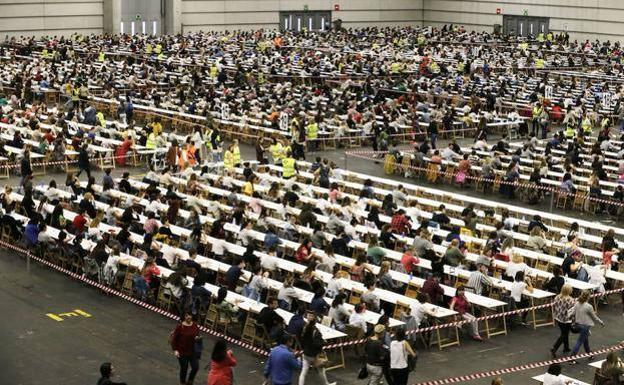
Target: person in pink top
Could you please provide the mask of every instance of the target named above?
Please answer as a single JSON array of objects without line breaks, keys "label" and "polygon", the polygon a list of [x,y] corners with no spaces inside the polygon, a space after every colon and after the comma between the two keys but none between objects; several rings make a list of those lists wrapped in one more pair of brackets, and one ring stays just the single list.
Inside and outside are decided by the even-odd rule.
[{"label": "person in pink top", "polygon": [[210,369],[207,380],[207,385],[233,385],[233,372],[232,368],[237,365],[237,361],[233,355],[232,351],[228,349],[225,340],[220,340],[215,343],[212,354]]}]

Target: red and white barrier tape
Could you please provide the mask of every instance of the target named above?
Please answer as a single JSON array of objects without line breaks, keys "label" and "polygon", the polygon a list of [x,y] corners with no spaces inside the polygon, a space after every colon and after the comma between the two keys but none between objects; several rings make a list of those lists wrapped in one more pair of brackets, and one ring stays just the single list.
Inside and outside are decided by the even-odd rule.
[{"label": "red and white barrier tape", "polygon": [[[496,319],[520,314],[531,311],[544,309],[552,307],[552,302],[521,309],[512,310],[504,312],[478,317],[474,321],[460,320],[443,324],[420,328],[406,331],[407,335],[420,333],[424,333],[447,328],[454,327],[458,327],[473,322],[477,322]],[[329,349],[348,346],[351,346],[365,343],[367,339],[349,341],[325,346],[325,349]],[[594,293],[591,297],[596,298],[606,296],[612,294],[624,292],[624,288],[605,291],[601,293]]]},{"label": "red and white barrier tape", "polygon": [[[180,317],[177,315],[145,302],[116,290],[108,286],[71,271],[32,254],[29,250],[23,249],[12,244],[0,241],[0,246],[27,256],[40,263],[96,288],[101,290],[108,294],[116,296],[146,309],[177,321]],[[200,330],[214,337],[223,339],[230,343],[234,344],[260,355],[268,356],[268,352],[245,342],[238,340],[227,335],[208,328],[202,325],[198,325]]]},{"label": "red and white barrier tape", "polygon": [[470,381],[507,374],[534,369],[551,365],[557,363],[562,363],[584,358],[590,358],[594,356],[607,353],[612,351],[624,349],[624,343],[620,343],[615,345],[609,346],[589,353],[579,354],[575,356],[569,356],[545,361],[541,361],[520,365],[513,367],[505,368],[482,372],[478,372],[466,375],[430,381],[420,382],[413,385],[443,385]]}]

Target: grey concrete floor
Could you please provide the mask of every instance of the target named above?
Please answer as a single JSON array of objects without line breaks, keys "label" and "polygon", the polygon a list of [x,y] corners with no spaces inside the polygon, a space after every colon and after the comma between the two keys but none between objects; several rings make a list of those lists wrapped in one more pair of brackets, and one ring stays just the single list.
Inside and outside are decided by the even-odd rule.
[{"label": "grey concrete floor", "polygon": [[[0,327],[0,384],[56,384],[79,385],[96,383],[99,363],[112,360],[120,379],[130,384],[177,384],[177,364],[167,345],[167,338],[174,325],[173,321],[114,297],[107,296],[62,274],[34,264],[29,275],[23,258],[7,251],[0,251],[0,311],[3,317]],[[518,365],[548,359],[548,349],[558,333],[553,327],[534,329],[519,327],[506,336],[498,336],[479,344],[462,338],[462,346],[439,351],[435,349],[421,350],[417,369],[410,376],[410,384],[423,381]],[[600,315],[607,324],[606,328],[595,327],[591,340],[593,350],[624,340],[621,305],[613,298],[614,305],[600,308]],[[233,348],[239,364],[235,371],[236,384],[244,385],[260,384],[263,360],[253,353]],[[358,362],[351,352],[347,350],[347,368],[331,371],[328,378],[341,384],[363,384],[356,377]],[[346,165],[349,169],[382,176],[382,166],[369,161],[349,158]],[[564,374],[592,383],[593,370],[583,361],[576,366],[564,365]],[[506,385],[522,385],[536,383],[529,377],[542,373],[542,369],[522,372],[503,377]],[[67,312],[77,308],[91,314],[91,318],[75,317],[58,323],[45,314]],[[213,340],[208,339],[196,384],[206,382],[206,368]],[[345,162],[343,149],[321,153],[343,167]],[[45,183],[53,177],[59,182],[64,182],[64,174],[58,173],[36,178],[38,183]],[[243,159],[253,157],[253,148],[242,146]],[[320,379],[313,371],[308,378],[307,384],[320,384]],[[474,384],[490,384],[490,379],[470,382]],[[134,175],[145,171],[130,169]],[[18,180],[11,178],[7,183],[16,184]],[[118,175],[123,171],[118,169],[113,174]],[[422,182],[409,180],[417,184]]]}]

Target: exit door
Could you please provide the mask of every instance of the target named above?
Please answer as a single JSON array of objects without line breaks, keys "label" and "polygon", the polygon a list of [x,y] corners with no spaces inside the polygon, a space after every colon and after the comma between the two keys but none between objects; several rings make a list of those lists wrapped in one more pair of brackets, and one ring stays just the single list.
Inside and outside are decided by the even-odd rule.
[{"label": "exit door", "polygon": [[280,12],[280,28],[284,31],[289,31],[300,32],[305,30],[310,31],[326,31],[330,29],[331,21],[331,12],[325,11],[295,11],[291,12],[285,11],[287,12]]},{"label": "exit door", "polygon": [[139,34],[154,35],[159,35],[164,32],[162,22],[165,14],[164,1],[160,0],[156,1],[152,0],[134,0],[130,1],[122,1],[121,23],[120,28],[121,33],[133,35]]},{"label": "exit door", "polygon": [[549,30],[549,18],[539,17],[533,17],[514,15],[503,15],[503,34],[514,34],[521,37],[536,36],[540,33],[548,34]]}]

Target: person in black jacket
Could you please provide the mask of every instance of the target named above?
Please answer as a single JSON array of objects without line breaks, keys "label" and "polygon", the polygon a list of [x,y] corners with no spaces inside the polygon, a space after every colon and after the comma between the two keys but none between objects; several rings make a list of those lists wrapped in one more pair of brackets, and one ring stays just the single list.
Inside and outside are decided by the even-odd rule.
[{"label": "person in black jacket", "polygon": [[30,158],[30,149],[26,148],[25,150],[24,148],[23,156],[20,163],[20,170],[21,178],[19,184],[20,187],[23,186],[24,182],[25,181],[27,176],[32,176],[33,173],[32,170]]},{"label": "person in black jacket", "polygon": [[87,149],[88,145],[85,142],[81,147],[78,156],[78,164],[79,170],[76,176],[79,177],[83,170],[84,171],[85,171],[87,175],[87,179],[91,179],[91,170],[90,166],[89,155]]},{"label": "person in black jacket", "polygon": [[103,363],[100,367],[100,370],[101,378],[98,380],[97,385],[126,385],[125,381],[120,383],[118,382],[114,382],[110,379],[113,375],[113,370],[114,368],[110,362],[105,362],[107,363]]},{"label": "person in black jacket", "polygon": [[303,350],[303,357],[302,368],[299,379],[299,385],[305,384],[305,380],[310,367],[315,367],[319,373],[325,385],[335,385],[337,382],[330,383],[327,379],[325,368],[323,367],[322,362],[324,359],[321,355],[323,349],[324,341],[316,326],[316,317],[312,314],[308,314],[308,322],[303,331],[301,338],[301,343]]}]

